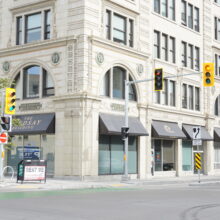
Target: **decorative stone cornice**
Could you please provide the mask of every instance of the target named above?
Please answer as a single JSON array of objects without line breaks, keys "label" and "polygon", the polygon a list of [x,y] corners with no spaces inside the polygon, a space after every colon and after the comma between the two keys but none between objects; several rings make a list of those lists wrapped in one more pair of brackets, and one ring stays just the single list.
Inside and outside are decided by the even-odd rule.
[{"label": "decorative stone cornice", "polygon": [[59,47],[61,46],[65,46],[71,41],[76,41],[76,39],[74,35],[73,37],[69,37],[63,38],[55,39],[40,41],[28,44],[18,45],[5,49],[1,49],[0,52],[0,57],[10,56],[13,55],[13,56],[18,54],[30,52],[42,50]]}]

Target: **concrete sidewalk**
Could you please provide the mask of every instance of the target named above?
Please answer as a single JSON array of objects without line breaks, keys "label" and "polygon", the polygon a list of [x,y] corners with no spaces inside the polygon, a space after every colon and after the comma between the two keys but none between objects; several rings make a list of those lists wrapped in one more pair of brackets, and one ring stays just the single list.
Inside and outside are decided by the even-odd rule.
[{"label": "concrete sidewalk", "polygon": [[186,177],[163,177],[159,178],[153,177],[152,179],[142,180],[136,180],[122,181],[118,180],[110,181],[105,181],[101,180],[91,181],[88,180],[82,181],[51,178],[47,179],[46,183],[37,181],[35,182],[26,181],[22,183],[16,183],[16,179],[10,179],[4,178],[0,183],[0,192],[19,191],[45,190],[53,190],[72,189],[105,188],[115,188],[138,187],[144,187],[161,186],[165,186],[170,185],[172,188],[172,185],[187,186],[198,186],[214,184],[220,184],[220,176],[205,176],[201,175],[201,183],[198,183],[198,176]]}]

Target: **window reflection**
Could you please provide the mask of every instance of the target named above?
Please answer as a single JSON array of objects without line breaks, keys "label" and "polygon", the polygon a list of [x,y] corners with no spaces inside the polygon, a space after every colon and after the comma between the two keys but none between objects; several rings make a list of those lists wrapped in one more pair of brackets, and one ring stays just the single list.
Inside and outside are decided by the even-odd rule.
[{"label": "window reflection", "polygon": [[28,43],[38,40],[42,39],[41,38],[41,13],[36,14],[30,15],[26,17],[26,43]]},{"label": "window reflection", "polygon": [[46,70],[39,66],[35,65],[31,66],[29,66],[20,71],[15,78],[12,87],[16,88],[16,95],[17,99],[28,98],[34,98],[51,96],[55,94],[54,85],[54,84],[53,80],[51,76]]}]

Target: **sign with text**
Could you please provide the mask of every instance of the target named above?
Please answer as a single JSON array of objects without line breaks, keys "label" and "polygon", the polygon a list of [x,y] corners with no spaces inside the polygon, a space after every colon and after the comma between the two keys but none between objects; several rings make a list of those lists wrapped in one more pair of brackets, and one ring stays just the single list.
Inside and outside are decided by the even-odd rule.
[{"label": "sign with text", "polygon": [[45,175],[46,167],[44,166],[25,166],[24,171],[24,181],[27,180],[39,180],[37,181],[43,180],[45,179]]}]

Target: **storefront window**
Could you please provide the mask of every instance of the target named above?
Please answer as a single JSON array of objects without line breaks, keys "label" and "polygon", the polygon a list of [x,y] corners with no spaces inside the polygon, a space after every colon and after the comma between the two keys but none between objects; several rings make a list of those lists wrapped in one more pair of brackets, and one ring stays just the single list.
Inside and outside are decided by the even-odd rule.
[{"label": "storefront window", "polygon": [[12,142],[13,142],[13,146],[8,150],[7,155],[7,164],[8,166],[12,166],[15,171],[17,170],[17,165],[20,161],[24,159],[33,160],[39,160],[37,159],[47,160],[47,176],[53,176],[54,174],[54,167],[55,145],[55,136],[53,135],[48,135],[44,134],[46,135],[18,135],[14,136]]},{"label": "storefront window", "polygon": [[214,169],[220,169],[220,142],[214,142]]},{"label": "storefront window", "polygon": [[182,144],[182,167],[183,171],[192,171],[193,166],[192,163],[193,163],[192,158],[192,142],[190,141],[183,141]]},{"label": "storefront window", "polygon": [[[99,142],[99,175],[120,174],[124,174],[124,162],[123,158],[124,154],[124,147],[122,139],[121,141],[121,136],[114,136],[100,135]],[[136,138],[134,137],[129,137],[128,156],[128,172],[131,174],[137,173],[137,149]]]},{"label": "storefront window", "polygon": [[174,141],[170,140],[154,140],[154,151],[155,171],[171,171],[175,170],[175,154],[174,145]]}]

